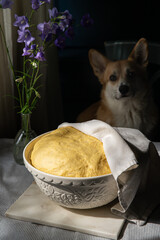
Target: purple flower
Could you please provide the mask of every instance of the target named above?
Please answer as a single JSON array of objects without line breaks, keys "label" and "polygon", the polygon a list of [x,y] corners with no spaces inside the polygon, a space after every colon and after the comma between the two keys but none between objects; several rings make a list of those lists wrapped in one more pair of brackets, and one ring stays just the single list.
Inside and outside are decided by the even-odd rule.
[{"label": "purple flower", "polygon": [[32,5],[32,9],[35,10],[36,10],[40,7],[41,3],[40,0],[31,0]]},{"label": "purple flower", "polygon": [[23,52],[22,56],[27,56],[31,54],[30,48],[26,45],[23,49]]},{"label": "purple flower", "polygon": [[45,56],[44,58],[44,53],[42,48],[40,48],[35,57],[35,59],[39,60],[40,61],[46,61]]},{"label": "purple flower", "polygon": [[92,18],[91,18],[89,13],[88,13],[84,15],[81,20],[81,25],[84,27],[90,27],[94,22]]},{"label": "purple flower", "polygon": [[41,31],[40,38],[41,36],[42,41],[46,40],[47,41],[51,40],[52,36],[52,29],[50,21],[48,23],[46,22],[38,24],[37,27],[38,30]]},{"label": "purple flower", "polygon": [[30,48],[32,50],[36,50],[36,44],[32,44]]},{"label": "purple flower", "polygon": [[64,32],[66,28],[68,25],[69,24],[66,25],[65,21],[61,20],[59,23],[59,29]]},{"label": "purple flower", "polygon": [[59,27],[57,23],[52,23],[51,27],[52,29],[52,33],[55,34],[56,34],[58,29],[59,29]]},{"label": "purple flower", "polygon": [[41,5],[44,3],[49,3],[52,1],[50,0],[31,0],[32,5],[32,9],[35,10],[37,10],[40,6]]},{"label": "purple flower", "polygon": [[60,19],[59,26],[60,30],[63,31],[64,31],[71,25],[72,21],[72,16],[67,9],[66,11],[65,11],[61,13],[59,13],[59,17],[58,15],[57,19]]},{"label": "purple flower", "polygon": [[52,0],[43,0],[41,1],[49,4],[51,1]]},{"label": "purple flower", "polygon": [[68,12],[70,11],[66,10],[63,12],[63,15],[67,18],[65,19],[72,20],[72,15]]},{"label": "purple flower", "polygon": [[18,36],[19,34],[17,41],[18,42],[20,43],[25,42],[26,45],[29,46],[31,42],[35,40],[34,36],[33,38],[29,30],[27,29],[23,29],[25,30],[18,30]]},{"label": "purple flower", "polygon": [[63,12],[58,12],[57,8],[53,7],[55,8],[47,10],[49,11],[49,16],[53,24],[54,24],[53,27],[55,31],[52,33],[56,34],[58,29],[59,29],[59,30],[64,32],[71,24],[72,20],[72,15],[68,12],[70,11],[66,10]]},{"label": "purple flower", "polygon": [[49,15],[50,20],[52,17],[53,19],[57,17],[58,15],[58,11],[56,7],[55,7],[51,9],[48,9]]},{"label": "purple flower", "polygon": [[15,18],[16,20],[13,25],[20,28],[22,30],[23,30],[27,27],[29,27],[28,20],[28,18],[24,16],[19,16],[15,14]]},{"label": "purple flower", "polygon": [[54,43],[57,47],[62,48],[66,47],[65,46],[65,37],[60,35],[57,39],[55,39]]},{"label": "purple flower", "polygon": [[11,8],[11,6],[13,3],[13,1],[11,0],[0,0],[0,5],[3,9],[10,8]]},{"label": "purple flower", "polygon": [[70,26],[65,32],[66,37],[68,37],[72,39],[73,39],[74,35],[74,31],[72,26]]},{"label": "purple flower", "polygon": [[30,58],[33,58],[34,56],[34,55],[36,48],[36,44],[32,44],[30,47],[29,53],[30,52],[31,53]]},{"label": "purple flower", "polygon": [[30,54],[30,57],[34,57],[34,53],[36,49],[36,44],[33,44],[29,47],[26,43],[24,49],[23,47],[23,52],[22,56],[29,56]]},{"label": "purple flower", "polygon": [[59,25],[60,30],[64,32],[70,25],[70,20],[65,18],[63,19],[61,19],[58,25]]}]

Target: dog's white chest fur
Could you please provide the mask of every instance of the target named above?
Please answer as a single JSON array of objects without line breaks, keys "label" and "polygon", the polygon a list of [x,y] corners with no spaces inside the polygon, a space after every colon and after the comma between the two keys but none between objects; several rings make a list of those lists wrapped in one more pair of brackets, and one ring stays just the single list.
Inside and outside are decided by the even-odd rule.
[{"label": "dog's white chest fur", "polygon": [[109,105],[112,110],[114,121],[115,126],[134,128],[141,129],[142,121],[143,121],[142,118],[141,106],[139,106],[139,104],[131,100],[126,98],[127,99],[109,101]]}]

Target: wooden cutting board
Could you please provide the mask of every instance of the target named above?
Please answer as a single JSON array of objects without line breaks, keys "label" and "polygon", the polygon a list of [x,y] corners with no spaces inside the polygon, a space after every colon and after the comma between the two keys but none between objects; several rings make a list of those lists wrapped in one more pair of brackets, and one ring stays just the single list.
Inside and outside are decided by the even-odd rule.
[{"label": "wooden cutting board", "polygon": [[54,227],[76,231],[89,234],[107,238],[112,239],[117,239],[120,232],[124,223],[124,219],[121,218],[114,215],[110,212],[110,205],[105,206],[97,208],[84,210],[71,209],[65,208],[56,204],[41,192],[37,185],[33,182],[30,186],[18,199],[6,212],[5,215],[8,217],[17,219],[36,223]]}]

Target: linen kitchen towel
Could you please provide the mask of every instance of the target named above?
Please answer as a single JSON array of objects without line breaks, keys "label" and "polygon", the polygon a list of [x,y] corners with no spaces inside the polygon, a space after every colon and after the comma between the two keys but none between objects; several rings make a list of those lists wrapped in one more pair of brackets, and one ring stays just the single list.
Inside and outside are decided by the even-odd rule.
[{"label": "linen kitchen towel", "polygon": [[153,143],[144,136],[139,130],[127,128],[114,128],[109,125],[108,124],[98,120],[92,120],[87,122],[77,123],[62,123],[59,127],[71,126],[79,130],[100,140],[103,144],[104,151],[112,173],[115,180],[117,184],[117,191],[118,201],[111,210],[114,214],[119,215],[130,221],[134,222],[139,225],[144,225],[148,218],[151,213],[160,202],[160,158],[156,149]]}]

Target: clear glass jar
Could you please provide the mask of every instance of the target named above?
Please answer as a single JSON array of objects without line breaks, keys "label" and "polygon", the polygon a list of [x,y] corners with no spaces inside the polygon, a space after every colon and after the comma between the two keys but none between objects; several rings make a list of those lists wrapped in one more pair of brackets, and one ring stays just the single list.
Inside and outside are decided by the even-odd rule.
[{"label": "clear glass jar", "polygon": [[21,128],[18,132],[14,140],[13,151],[14,158],[17,163],[22,165],[23,164],[23,151],[25,147],[28,143],[30,141],[37,136],[34,130],[31,129],[30,120],[31,116],[30,112],[29,114],[21,114]]}]

